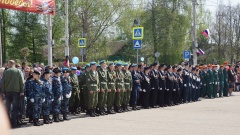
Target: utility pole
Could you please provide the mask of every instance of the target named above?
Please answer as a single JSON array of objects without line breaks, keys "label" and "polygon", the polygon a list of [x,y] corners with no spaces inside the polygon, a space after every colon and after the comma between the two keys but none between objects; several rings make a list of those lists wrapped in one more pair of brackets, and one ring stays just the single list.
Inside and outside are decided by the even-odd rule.
[{"label": "utility pole", "polygon": [[68,21],[68,0],[65,0],[65,56],[69,56],[69,36]]},{"label": "utility pole", "polygon": [[[154,53],[158,52],[157,51],[157,40],[156,35],[157,37],[156,32],[156,25],[155,10],[155,0],[152,0],[152,27],[153,39],[154,49]],[[155,58],[154,56],[155,62],[157,60],[156,56]]]},{"label": "utility pole", "polygon": [[47,16],[48,16],[48,66],[52,66],[53,65],[52,58],[52,47],[53,43],[52,36],[52,17],[49,13]]},{"label": "utility pole", "polygon": [[197,46],[198,48],[196,37],[196,8],[197,0],[193,0],[193,66],[196,66],[197,64]]}]

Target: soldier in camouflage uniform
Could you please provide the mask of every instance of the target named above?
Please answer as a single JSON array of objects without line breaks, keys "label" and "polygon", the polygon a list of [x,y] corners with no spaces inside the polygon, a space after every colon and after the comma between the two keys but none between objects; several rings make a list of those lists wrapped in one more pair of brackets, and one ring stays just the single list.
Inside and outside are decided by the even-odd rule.
[{"label": "soldier in camouflage uniform", "polygon": [[99,116],[95,111],[98,101],[99,84],[99,78],[98,74],[96,70],[96,62],[92,62],[90,63],[91,69],[90,71],[86,73],[86,81],[88,92],[88,103],[89,115],[92,117]]},{"label": "soldier in camouflage uniform", "polygon": [[60,111],[61,100],[63,99],[62,92],[62,85],[60,77],[61,75],[61,70],[57,68],[56,68],[52,71],[54,72],[54,76],[52,78],[52,88],[54,100],[53,101],[53,116],[54,122],[58,122],[61,121],[62,123],[63,119],[59,117]]},{"label": "soldier in camouflage uniform", "polygon": [[73,114],[77,113],[75,114],[80,114],[80,112],[76,109],[78,109],[80,102],[79,92],[80,93],[79,87],[79,83],[78,78],[76,74],[77,67],[76,69],[76,67],[72,67],[71,70],[70,76],[72,88],[72,93],[69,101],[69,105],[71,113]]},{"label": "soldier in camouflage uniform", "polygon": [[101,60],[103,61],[100,61],[100,66],[101,66],[99,70],[98,71],[99,78],[100,88],[100,92],[98,94],[98,104],[99,114],[102,115],[107,115],[107,113],[105,113],[105,105],[107,101],[108,87],[108,80],[106,65],[105,60]]},{"label": "soldier in camouflage uniform", "polygon": [[121,107],[123,99],[123,94],[124,96],[123,91],[125,90],[124,85],[124,76],[122,70],[122,63],[120,62],[119,61],[116,65],[116,89],[115,104],[115,110],[117,113],[121,113],[122,112]]},{"label": "soldier in camouflage uniform", "polygon": [[86,86],[85,81],[85,76],[84,78],[85,74],[85,67],[82,67],[81,71],[83,72],[78,76],[79,83],[80,95],[80,103],[81,111],[84,112],[85,112],[86,108],[85,104],[85,100],[84,93],[85,95],[84,90],[84,83]]},{"label": "soldier in camouflage uniform", "polygon": [[66,68],[61,69],[63,70],[63,76],[61,76],[61,80],[63,89],[63,99],[61,105],[61,111],[63,115],[63,119],[66,120],[71,120],[68,117],[67,112],[68,114],[69,103],[69,99],[71,96],[72,91],[71,80],[69,76],[69,70],[70,69]]},{"label": "soldier in camouflage uniform", "polygon": [[114,63],[112,62],[111,61],[109,65],[108,78],[108,89],[107,104],[107,110],[109,111],[106,111],[110,114],[115,114],[115,113],[112,109],[112,108],[114,104],[115,95],[116,89],[116,72],[114,70]]},{"label": "soldier in camouflage uniform", "polygon": [[130,94],[132,90],[132,77],[131,72],[127,69],[129,68],[129,64],[127,63],[125,63],[124,66],[123,75],[124,73],[124,82],[125,88],[123,100],[122,107],[123,107],[123,111],[129,111],[128,106],[128,105],[130,98]]},{"label": "soldier in camouflage uniform", "polygon": [[52,119],[51,121],[49,117],[52,104],[53,99],[52,84],[50,80],[51,75],[50,77],[50,75],[52,71],[48,69],[47,68],[43,74],[42,80],[41,80],[43,83],[43,90],[45,94],[45,103],[44,101],[42,111],[44,120],[44,124],[47,124],[52,123]]},{"label": "soldier in camouflage uniform", "polygon": [[81,81],[83,86],[84,96],[85,105],[86,111],[87,116],[89,113],[88,107],[89,109],[88,104],[88,98],[89,92],[87,88],[86,81],[87,81],[86,78],[87,73],[90,71],[90,64],[87,64],[85,68],[85,72],[82,77],[82,81]]}]

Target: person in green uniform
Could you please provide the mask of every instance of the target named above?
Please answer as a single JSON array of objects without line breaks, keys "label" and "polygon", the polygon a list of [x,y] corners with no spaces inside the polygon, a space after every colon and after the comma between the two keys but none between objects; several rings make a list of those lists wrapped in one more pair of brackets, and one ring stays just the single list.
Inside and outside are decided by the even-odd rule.
[{"label": "person in green uniform", "polygon": [[226,62],[224,62],[223,77],[224,75],[224,84],[223,95],[224,97],[228,97],[229,87],[228,76],[228,72],[226,68],[226,67],[228,63]]},{"label": "person in green uniform", "polygon": [[76,74],[77,67],[76,69],[76,67],[72,67],[71,70],[71,72],[69,76],[70,76],[72,88],[72,92],[69,102],[69,107],[72,114],[80,114],[79,110],[78,112],[77,110],[79,106],[80,102],[79,92],[80,93],[79,87],[79,83],[78,78]]},{"label": "person in green uniform", "polygon": [[201,73],[201,77],[202,87],[201,85],[202,91],[202,97],[205,98],[207,94],[207,85],[208,87],[207,82],[207,66],[203,66],[203,71]]},{"label": "person in green uniform", "polygon": [[100,86],[100,91],[98,95],[98,104],[99,114],[102,115],[107,115],[107,113],[105,113],[105,105],[107,101],[108,87],[108,80],[106,65],[105,60],[101,60],[103,61],[100,61],[100,69],[98,71]]},{"label": "person in green uniform", "polygon": [[212,97],[216,98],[217,96],[218,87],[219,83],[218,71],[217,68],[218,66],[217,65],[213,65],[213,73],[214,79],[213,88],[213,92]]},{"label": "person in green uniform", "polygon": [[123,98],[123,92],[125,88],[124,87],[124,76],[122,70],[122,63],[120,62],[119,61],[116,65],[116,87],[115,102],[115,111],[118,113],[122,113],[121,107]]},{"label": "person in green uniform", "polygon": [[130,94],[132,90],[132,82],[133,84],[132,79],[132,75],[130,71],[127,69],[129,69],[129,65],[130,64],[126,63],[124,65],[123,75],[124,73],[124,83],[125,89],[123,98],[122,107],[123,111],[129,111],[128,106],[128,104],[130,100]]},{"label": "person in green uniform", "polygon": [[220,84],[219,87],[220,85],[219,96],[219,97],[223,97],[223,93],[224,83],[224,78],[223,71],[224,67],[225,66],[221,65],[219,70],[218,71],[219,80]]},{"label": "person in green uniform", "polygon": [[113,108],[115,96],[116,88],[116,72],[114,70],[114,63],[112,62],[110,62],[108,69],[108,89],[107,104],[107,113],[111,114],[115,114],[115,113],[112,108]]},{"label": "person in green uniform", "polygon": [[83,90],[84,94],[83,92],[84,96],[85,106],[86,110],[86,114],[89,115],[89,112],[88,107],[89,109],[88,104],[88,94],[89,94],[86,83],[87,79],[86,81],[86,75],[90,70],[90,64],[86,64],[85,71],[85,72],[82,76],[82,81],[81,81],[83,86]]},{"label": "person in green uniform", "polygon": [[95,111],[98,101],[98,92],[100,91],[99,88],[99,78],[98,74],[96,70],[96,62],[91,62],[90,65],[91,69],[90,71],[86,73],[86,83],[88,91],[88,103],[89,115],[92,117],[99,116]]},{"label": "person in green uniform", "polygon": [[78,76],[79,84],[80,94],[80,98],[81,100],[80,101],[81,105],[80,103],[81,109],[82,110],[80,111],[85,112],[86,109],[85,104],[84,90],[83,86],[85,83],[84,77],[85,71],[85,67],[82,67],[81,70],[82,73]]},{"label": "person in green uniform", "polygon": [[213,88],[214,78],[212,69],[212,65],[210,63],[208,66],[207,76],[206,74],[207,80],[207,92],[208,98],[212,98]]}]

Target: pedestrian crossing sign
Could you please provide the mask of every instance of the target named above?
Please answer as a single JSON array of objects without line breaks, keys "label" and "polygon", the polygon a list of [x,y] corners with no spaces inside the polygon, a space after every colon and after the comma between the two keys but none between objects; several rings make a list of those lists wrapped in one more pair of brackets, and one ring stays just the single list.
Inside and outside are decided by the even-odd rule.
[{"label": "pedestrian crossing sign", "polygon": [[142,40],[134,40],[133,43],[133,48],[136,49],[141,49],[142,47]]},{"label": "pedestrian crossing sign", "polygon": [[142,27],[133,27],[132,32],[132,39],[135,40],[135,39],[138,40],[139,39],[143,39],[144,28]]},{"label": "pedestrian crossing sign", "polygon": [[78,47],[82,48],[85,47],[86,47],[86,38],[79,38],[78,41]]}]

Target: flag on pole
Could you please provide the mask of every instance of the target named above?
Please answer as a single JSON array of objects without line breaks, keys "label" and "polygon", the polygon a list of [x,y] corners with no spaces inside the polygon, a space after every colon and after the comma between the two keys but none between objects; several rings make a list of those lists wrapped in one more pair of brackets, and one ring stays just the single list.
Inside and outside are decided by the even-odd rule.
[{"label": "flag on pole", "polygon": [[197,53],[201,55],[204,55],[205,52],[203,51],[199,48],[198,47],[198,52]]},{"label": "flag on pole", "polygon": [[202,31],[202,34],[206,36],[207,37],[211,36],[210,35],[209,29],[205,29],[207,30]]}]

